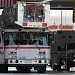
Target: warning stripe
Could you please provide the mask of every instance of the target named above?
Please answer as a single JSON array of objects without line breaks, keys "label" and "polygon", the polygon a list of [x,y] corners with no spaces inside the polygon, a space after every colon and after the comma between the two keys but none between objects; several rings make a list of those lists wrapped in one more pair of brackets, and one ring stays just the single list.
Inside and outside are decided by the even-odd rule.
[{"label": "warning stripe", "polygon": [[[15,48],[20,49],[50,49],[50,47],[48,46],[37,46],[39,47],[35,46],[18,46],[20,47],[16,46],[6,46],[3,48],[8,49],[17,49]],[[3,47],[0,47],[1,50]]]},{"label": "warning stripe", "polygon": [[50,29],[73,29],[73,26],[71,25],[63,25],[59,24],[61,25],[51,25],[47,27]]}]

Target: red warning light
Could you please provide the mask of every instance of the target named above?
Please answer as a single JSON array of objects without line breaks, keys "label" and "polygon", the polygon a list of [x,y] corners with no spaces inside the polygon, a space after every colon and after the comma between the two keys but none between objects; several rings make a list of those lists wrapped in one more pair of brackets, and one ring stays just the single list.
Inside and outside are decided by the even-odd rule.
[{"label": "red warning light", "polygon": [[23,26],[27,26],[27,23],[23,23]]}]

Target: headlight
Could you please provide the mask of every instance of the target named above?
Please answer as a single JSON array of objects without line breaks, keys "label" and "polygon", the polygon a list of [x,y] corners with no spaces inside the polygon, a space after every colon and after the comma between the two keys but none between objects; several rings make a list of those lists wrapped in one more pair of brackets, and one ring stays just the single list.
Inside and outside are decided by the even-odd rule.
[{"label": "headlight", "polygon": [[46,52],[38,52],[39,55],[46,55]]},{"label": "headlight", "polygon": [[45,58],[45,56],[38,56],[38,58]]},{"label": "headlight", "polygon": [[38,58],[46,58],[46,52],[38,52]]}]

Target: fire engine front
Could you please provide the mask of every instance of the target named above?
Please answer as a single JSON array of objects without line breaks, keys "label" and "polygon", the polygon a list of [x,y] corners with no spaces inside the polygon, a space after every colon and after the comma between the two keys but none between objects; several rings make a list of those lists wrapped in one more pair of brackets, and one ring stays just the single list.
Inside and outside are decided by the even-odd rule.
[{"label": "fire engine front", "polygon": [[9,65],[16,64],[36,64],[34,65],[40,64],[38,65],[43,64],[49,64],[50,58],[50,47],[48,45],[47,33],[41,32],[6,32],[4,36],[6,38],[4,39],[5,45],[4,43],[5,47],[5,59],[7,60],[7,64],[11,64]]}]

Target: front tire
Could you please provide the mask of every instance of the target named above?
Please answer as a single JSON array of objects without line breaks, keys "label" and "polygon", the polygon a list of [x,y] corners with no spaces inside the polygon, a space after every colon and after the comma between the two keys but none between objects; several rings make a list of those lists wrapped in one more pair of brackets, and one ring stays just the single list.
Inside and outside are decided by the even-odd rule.
[{"label": "front tire", "polygon": [[46,71],[46,66],[40,66],[37,68],[37,72],[40,73],[45,73]]},{"label": "front tire", "polygon": [[15,68],[19,71],[17,72],[25,73],[29,73],[30,71],[30,67],[29,67],[19,66],[21,67],[17,67]]},{"label": "front tire", "polygon": [[7,73],[8,71],[8,65],[4,64],[0,64],[0,73]]},{"label": "front tire", "polygon": [[55,71],[57,70],[57,65],[53,65],[53,69],[52,67],[53,71]]}]

